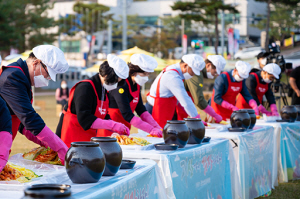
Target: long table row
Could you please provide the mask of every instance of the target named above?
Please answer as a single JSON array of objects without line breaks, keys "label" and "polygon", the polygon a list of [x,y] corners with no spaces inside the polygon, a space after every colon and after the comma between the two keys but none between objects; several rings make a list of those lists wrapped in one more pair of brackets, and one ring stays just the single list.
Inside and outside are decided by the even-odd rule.
[{"label": "long table row", "polygon": [[[265,123],[259,120],[253,130],[241,133],[236,133],[213,129],[206,129],[206,136],[212,137],[209,143],[203,143],[199,145],[188,145],[184,148],[173,151],[141,150],[123,150],[123,159],[135,159],[137,163],[133,170],[120,170],[116,176],[110,177],[103,176],[98,183],[86,184],[74,184],[69,180],[64,167],[44,164],[20,159],[20,155],[13,156],[10,161],[43,174],[43,176],[27,184],[0,184],[0,198],[21,198],[25,187],[33,184],[44,183],[63,183],[71,185],[72,195],[75,198],[118,198],[122,199],[159,198],[213,198],[217,199],[226,198],[255,198],[270,192],[278,183],[300,178],[300,122],[290,123]],[[163,142],[163,138],[147,138],[152,143],[158,143]]]}]

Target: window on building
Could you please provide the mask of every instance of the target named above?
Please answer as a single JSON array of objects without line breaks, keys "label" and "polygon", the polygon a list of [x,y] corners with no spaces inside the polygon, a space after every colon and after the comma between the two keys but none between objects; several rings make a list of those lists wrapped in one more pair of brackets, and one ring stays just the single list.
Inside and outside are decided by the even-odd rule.
[{"label": "window on building", "polygon": [[147,16],[144,17],[142,16],[138,17],[144,20],[145,24],[156,25],[158,18],[158,16],[149,16],[145,17]]},{"label": "window on building", "polygon": [[[240,14],[234,14],[230,13],[228,14],[224,14],[224,17],[225,23],[229,24],[227,23],[234,24],[240,24]],[[218,15],[219,20],[221,20],[221,14]]]},{"label": "window on building", "polygon": [[61,41],[61,49],[62,51],[67,53],[70,52],[80,52],[80,40],[77,40],[73,41]]}]

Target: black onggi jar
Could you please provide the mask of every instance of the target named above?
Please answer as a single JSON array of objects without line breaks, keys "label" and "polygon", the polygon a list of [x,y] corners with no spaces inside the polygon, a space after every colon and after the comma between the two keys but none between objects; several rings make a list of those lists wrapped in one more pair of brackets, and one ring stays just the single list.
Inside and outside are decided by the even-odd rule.
[{"label": "black onggi jar", "polygon": [[166,144],[178,144],[179,146],[179,148],[184,148],[187,143],[189,139],[190,133],[188,128],[185,123],[185,121],[172,120],[168,120],[166,125],[164,126],[163,133],[163,137]]},{"label": "black onggi jar", "polygon": [[250,125],[251,120],[250,116],[246,110],[236,110],[238,111],[233,111],[233,112],[230,119],[231,124],[232,128],[243,128],[248,129]]},{"label": "black onggi jar", "polygon": [[73,183],[94,183],[99,181],[103,173],[105,166],[105,159],[104,155],[99,147],[99,143],[89,142],[72,142],[70,147],[66,155],[65,160],[65,165],[67,173],[69,177]]}]

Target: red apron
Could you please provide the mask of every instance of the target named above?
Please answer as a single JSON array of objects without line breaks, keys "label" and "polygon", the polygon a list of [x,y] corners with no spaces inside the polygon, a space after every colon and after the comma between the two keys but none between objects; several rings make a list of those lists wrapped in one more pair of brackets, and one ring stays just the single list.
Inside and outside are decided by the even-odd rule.
[{"label": "red apron", "polygon": [[[175,110],[177,106],[177,100],[175,96],[167,98],[160,97],[160,81],[163,74],[162,74],[159,79],[157,85],[156,93],[156,97],[152,96],[148,94],[149,96],[155,98],[154,104],[152,112],[152,116],[161,127],[164,127],[167,122],[167,120],[172,120]],[[180,118],[184,118],[186,113],[178,109],[180,109],[181,108],[177,108],[177,117]],[[171,69],[169,70],[176,71],[179,75],[180,73],[175,69]],[[163,69],[163,73],[167,71],[167,67]]]},{"label": "red apron", "polygon": [[64,111],[64,116],[61,133],[61,138],[69,148],[72,142],[85,141],[90,141],[91,137],[93,137],[97,136],[97,130],[95,129],[89,129],[85,131],[78,122],[77,115],[71,113],[71,104],[73,100],[75,88],[80,82],[88,82],[92,85],[96,95],[97,99],[97,106],[94,114],[97,118],[104,119],[108,111],[108,107],[109,103],[107,94],[106,96],[106,100],[104,101],[99,100],[99,99],[94,83],[90,80],[85,80],[78,82],[78,83],[71,89],[69,97],[68,107],[67,111]]},{"label": "red apron", "polygon": [[[109,107],[108,112],[112,120],[116,122],[122,123],[128,127],[130,130],[131,128],[131,124],[124,119],[119,109],[117,108],[110,108]],[[139,101],[140,91],[140,87],[137,83],[137,91],[133,92],[132,90],[129,82],[127,78],[126,81],[126,82],[129,88],[130,95],[134,98],[133,99],[130,103],[130,105],[132,112],[134,112],[136,108]]]},{"label": "red apron", "polygon": [[[14,140],[17,134],[17,132],[19,128],[21,122],[20,121],[16,115],[11,115],[12,121],[12,140]],[[24,74],[26,76],[22,68],[18,66],[2,66],[1,70],[0,71],[0,77],[3,71],[3,68],[17,68],[21,70]],[[32,102],[33,98],[32,100],[31,98],[31,104]],[[32,90],[31,93],[32,95]]]},{"label": "red apron", "polygon": [[[228,82],[228,89],[226,93],[222,96],[222,99],[233,105],[237,104],[236,103],[236,99],[237,95],[241,92],[242,88],[242,81],[240,82],[232,82],[228,73],[228,72],[223,73],[226,74]],[[222,116],[223,120],[230,119],[231,113],[232,115],[232,110],[224,108],[220,105],[216,103],[215,104],[214,98],[215,90],[213,90],[213,92],[211,102],[211,106],[215,111],[218,114]]]},{"label": "red apron", "polygon": [[[259,80],[258,75],[255,73],[249,73],[255,76],[256,78],[257,85],[256,88],[256,93],[260,103],[262,104],[263,97],[266,92],[267,92],[268,88],[268,84],[261,84]],[[241,94],[239,94],[237,99],[236,106],[236,107],[240,109],[251,108],[247,102],[246,101]]]}]

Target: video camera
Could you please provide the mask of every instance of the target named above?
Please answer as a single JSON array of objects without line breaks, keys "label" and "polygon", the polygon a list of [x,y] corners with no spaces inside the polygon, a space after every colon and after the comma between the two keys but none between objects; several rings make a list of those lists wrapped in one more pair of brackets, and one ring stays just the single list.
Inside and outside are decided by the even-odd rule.
[{"label": "video camera", "polygon": [[[285,72],[287,68],[288,69],[292,69],[292,63],[286,63],[284,58],[283,55],[278,54],[282,51],[280,51],[280,47],[275,43],[272,43],[268,45],[270,55],[267,58],[267,64],[272,63],[276,63],[281,69],[281,73]],[[280,77],[278,81],[280,81],[281,75],[280,73]]]}]

